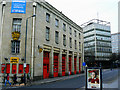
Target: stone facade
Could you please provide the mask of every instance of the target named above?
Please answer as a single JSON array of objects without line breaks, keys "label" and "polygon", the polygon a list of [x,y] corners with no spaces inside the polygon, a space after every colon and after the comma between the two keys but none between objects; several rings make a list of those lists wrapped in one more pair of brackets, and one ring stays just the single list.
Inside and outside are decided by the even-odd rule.
[{"label": "stone facade", "polygon": [[[24,59],[25,51],[25,37],[26,23],[26,19],[31,16],[35,13],[36,15],[36,17],[30,18],[28,19],[27,36],[26,63],[30,65],[30,74],[33,75],[34,79],[36,77],[43,77],[43,57],[44,51],[48,52],[50,53],[49,62],[49,71],[51,78],[53,75],[53,71],[54,64],[53,66],[54,58],[54,53],[58,53],[59,56],[58,61],[59,62],[58,65],[59,69],[58,72],[59,76],[62,76],[62,56],[64,53],[66,57],[65,70],[66,75],[70,74],[69,73],[69,55],[73,56],[72,57],[72,72],[74,75],[74,56],[78,57],[77,58],[77,73],[79,73],[79,58],[81,58],[80,62],[81,72],[83,69],[82,64],[84,57],[83,50],[83,32],[82,28],[75,23],[67,17],[61,12],[48,3],[44,1],[38,1],[36,0],[36,7],[33,7],[33,1],[26,2],[26,12],[25,14],[17,13],[11,13],[11,2],[7,2],[7,0],[6,0],[6,4],[4,10],[3,20],[2,29],[2,45],[1,43],[2,55],[1,53],[2,62],[0,63],[10,63],[10,74],[13,75],[12,72],[12,65],[10,62],[10,58],[13,57],[19,57],[19,63],[17,63],[17,70],[19,67],[18,65],[23,63],[25,62],[21,60]],[[17,53],[11,53],[11,42],[13,39],[12,37],[13,21],[14,18],[20,18],[21,20],[21,28],[19,42],[20,40],[20,52],[16,54]],[[55,43],[55,31],[57,31],[59,33],[58,44]],[[46,40],[46,27],[47,27],[50,29],[49,36],[49,40]],[[47,22],[46,19],[46,14],[47,12],[50,16],[50,22]],[[63,35],[67,36],[66,37],[66,45],[63,45]],[[55,25],[55,19],[58,19],[59,21],[59,25],[57,28]],[[69,41],[70,36],[72,39],[72,46],[71,49],[69,45],[70,39]],[[63,22],[66,26],[66,30],[63,30]],[[43,50],[40,54],[39,50],[39,47],[43,49]],[[72,34],[70,34],[69,28],[73,29],[72,30]],[[76,41],[77,48],[75,50],[75,39]],[[5,58],[9,58],[8,59],[6,62]],[[16,74],[21,75],[18,73],[18,69]],[[75,30],[76,32],[76,37],[75,34]],[[34,37],[33,36],[33,32],[34,32]],[[32,53],[33,51],[33,55],[32,57]],[[32,43],[33,38],[34,40]],[[32,69],[33,71],[33,72],[31,71]],[[35,31],[32,30],[34,29]],[[1,7],[0,9],[1,11]],[[80,46],[79,44],[80,42]]]}]

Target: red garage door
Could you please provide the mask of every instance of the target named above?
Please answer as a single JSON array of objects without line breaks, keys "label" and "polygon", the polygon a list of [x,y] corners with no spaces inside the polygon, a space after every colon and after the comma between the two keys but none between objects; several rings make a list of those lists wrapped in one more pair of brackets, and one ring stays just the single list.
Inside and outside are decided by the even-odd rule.
[{"label": "red garage door", "polygon": [[63,55],[62,56],[62,76],[65,76],[65,66],[66,58],[65,57],[67,56]]},{"label": "red garage door", "polygon": [[71,60],[72,56],[69,56],[69,75],[71,75]]},{"label": "red garage door", "polygon": [[81,71],[81,63],[80,62],[81,58],[79,56],[79,74]]},{"label": "red garage door", "polygon": [[76,63],[77,57],[75,55],[74,58],[74,73],[75,75],[77,70]]},{"label": "red garage door", "polygon": [[3,64],[1,66],[1,73],[6,73],[4,71],[6,66],[7,65]]},{"label": "red garage door", "polygon": [[12,74],[16,74],[17,72],[17,68],[16,64],[12,64]]},{"label": "red garage door", "polygon": [[6,73],[10,73],[10,64],[6,64]]},{"label": "red garage door", "polygon": [[56,53],[54,53],[54,77],[58,77],[58,54]]},{"label": "red garage door", "polygon": [[44,52],[43,56],[44,54],[43,58],[43,78],[46,79],[44,78],[49,78],[49,52],[44,51]]},{"label": "red garage door", "polygon": [[19,74],[22,74],[23,72],[23,64],[19,64]]}]

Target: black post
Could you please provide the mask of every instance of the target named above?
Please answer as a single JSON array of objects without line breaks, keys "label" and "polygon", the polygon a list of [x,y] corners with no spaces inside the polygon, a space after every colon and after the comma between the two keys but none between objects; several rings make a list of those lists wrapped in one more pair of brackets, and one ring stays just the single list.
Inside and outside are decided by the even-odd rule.
[{"label": "black post", "polygon": [[100,81],[101,79],[100,86],[100,90],[104,89],[103,88],[102,83],[102,68],[100,66]]},{"label": "black post", "polygon": [[[25,55],[24,64],[26,64],[26,54],[27,42],[27,29],[28,21],[28,17],[26,20],[26,28],[25,41]],[[25,69],[26,67],[24,65],[24,82],[26,86],[26,76]]]},{"label": "black post", "polygon": [[25,41],[25,58],[24,63],[26,63],[26,52],[27,44],[26,46],[27,40],[27,30],[28,18],[26,20],[26,28]]},{"label": "black post", "polygon": [[87,90],[87,67],[85,65],[85,90]]}]

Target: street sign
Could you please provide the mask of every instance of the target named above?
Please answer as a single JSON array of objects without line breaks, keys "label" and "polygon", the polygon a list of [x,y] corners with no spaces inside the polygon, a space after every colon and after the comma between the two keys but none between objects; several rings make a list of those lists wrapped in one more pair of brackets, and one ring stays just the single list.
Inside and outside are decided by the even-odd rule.
[{"label": "street sign", "polygon": [[98,90],[102,90],[102,71],[100,67],[86,67],[86,90],[94,90],[92,89]]},{"label": "street sign", "polygon": [[26,63],[24,63],[24,69],[26,67]]},{"label": "street sign", "polygon": [[10,59],[10,63],[19,63],[19,57],[11,57]]},{"label": "street sign", "polygon": [[87,63],[83,62],[83,66],[86,66],[86,64]]}]

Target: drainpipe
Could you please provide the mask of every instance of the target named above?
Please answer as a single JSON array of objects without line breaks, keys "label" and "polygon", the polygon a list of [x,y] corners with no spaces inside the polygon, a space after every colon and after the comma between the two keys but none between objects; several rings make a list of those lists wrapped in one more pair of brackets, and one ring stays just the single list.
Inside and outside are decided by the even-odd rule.
[{"label": "drainpipe", "polygon": [[[34,72],[34,50],[35,38],[35,17],[33,17],[33,24],[32,37],[32,49],[31,62],[31,77],[33,80]],[[36,15],[36,7],[37,3],[35,2],[33,2],[33,15]]]},{"label": "drainpipe", "polygon": [[2,63],[2,38],[3,34],[2,36],[3,32],[3,27],[4,15],[5,9],[6,1],[3,1],[2,3],[2,7],[1,20],[1,35],[0,39],[1,37],[0,42],[1,40],[0,45],[0,49],[1,47],[0,51],[1,49],[1,65]]},{"label": "drainpipe", "polygon": [[[1,58],[1,62],[0,65],[1,63],[0,67],[2,64],[2,41],[3,31],[3,27],[4,15],[5,9],[6,1],[4,1],[2,2],[2,6],[1,19],[1,25],[0,26],[1,26],[0,30],[1,28],[0,37],[0,42],[1,40],[0,45],[0,49],[1,53],[0,51],[1,56],[0,54]],[[1,73],[1,80],[2,80],[2,76],[3,77]],[[1,86],[2,84],[2,83],[1,81]]]}]

